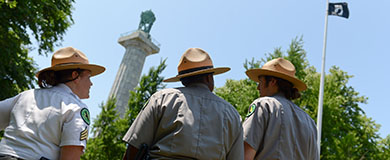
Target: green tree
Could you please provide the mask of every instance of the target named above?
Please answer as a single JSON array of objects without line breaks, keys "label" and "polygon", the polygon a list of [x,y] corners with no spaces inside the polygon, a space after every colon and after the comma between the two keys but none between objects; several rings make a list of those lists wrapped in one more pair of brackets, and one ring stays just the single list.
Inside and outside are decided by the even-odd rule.
[{"label": "green tree", "polygon": [[228,79],[223,87],[217,88],[215,89],[215,93],[233,105],[237,110],[241,116],[242,120],[244,120],[248,112],[248,108],[251,102],[257,98],[259,97],[259,93],[256,88],[257,88],[257,84],[249,79],[235,80]]},{"label": "green tree", "polygon": [[378,149],[380,150],[380,154],[378,156],[379,158],[377,159],[384,159],[382,160],[389,159],[390,157],[390,135],[387,136],[387,137],[383,139],[379,142],[379,146]]},{"label": "green tree", "polygon": [[[379,125],[375,123],[372,119],[367,117],[359,105],[367,102],[367,98],[361,95],[350,86],[348,86],[348,80],[353,77],[337,67],[333,66],[329,71],[325,78],[323,120],[321,143],[321,159],[378,159],[381,152],[386,147],[378,148],[378,142],[379,138],[378,133]],[[245,69],[257,68],[267,61],[278,57],[282,57],[291,61],[297,69],[296,76],[307,84],[308,89],[302,93],[302,97],[294,102],[309,114],[315,121],[317,116],[317,111],[320,75],[313,66],[310,66],[306,58],[306,52],[303,48],[303,42],[302,37],[293,39],[287,51],[287,55],[283,54],[280,48],[276,48],[273,53],[268,53],[266,57],[259,60],[246,61],[244,65]],[[249,104],[258,97],[258,93],[253,91],[248,91],[251,89],[256,90],[254,82],[242,83],[249,80],[247,79],[241,80],[227,80],[225,86],[216,89],[216,94],[225,99],[237,108],[243,118],[247,112]],[[254,98],[247,102],[248,97]],[[241,106],[243,104],[248,106]]]},{"label": "green tree", "polygon": [[165,86],[162,82],[164,78],[160,76],[159,76],[166,67],[166,59],[161,61],[159,66],[156,69],[153,67],[149,70],[148,75],[144,75],[141,79],[138,86],[134,89],[136,90],[130,92],[130,97],[129,102],[128,104],[129,108],[125,116],[129,116],[128,117],[124,117],[128,120],[128,126],[132,126],[131,125],[142,108],[147,102],[151,95],[160,89],[166,88],[165,87]]},{"label": "green tree", "polygon": [[1,50],[0,59],[0,87],[2,90],[0,93],[0,100],[13,96],[22,91],[34,87],[36,67],[32,58],[28,57],[28,53],[32,44],[32,38],[29,36],[33,36],[39,47],[37,47],[39,54],[46,54],[53,51],[53,47],[58,45],[58,41],[61,41],[66,30],[73,22],[71,14],[73,0],[15,0],[11,1],[5,0],[0,0],[0,46]]},{"label": "green tree", "polygon": [[85,153],[82,157],[82,159],[104,160],[109,159],[121,159],[126,149],[126,143],[122,141],[123,137],[140,111],[151,95],[160,89],[165,88],[165,85],[162,84],[163,77],[159,76],[166,67],[166,60],[162,60],[157,68],[151,67],[147,75],[143,75],[138,85],[134,90],[135,91],[130,91],[129,108],[123,118],[120,118],[118,114],[115,109],[115,99],[109,99],[105,105],[101,105],[102,110],[95,121],[92,126],[92,132],[94,136],[88,140],[87,144],[87,148]]},{"label": "green tree", "polygon": [[82,159],[92,159],[96,160],[115,159],[121,159],[123,155],[124,151],[126,147],[124,143],[123,143],[121,139],[123,136],[125,131],[128,127],[123,124],[125,119],[121,119],[115,109],[115,105],[116,99],[109,99],[105,105],[102,104],[100,107],[102,109],[101,112],[94,121],[91,131],[95,137],[91,138],[87,141],[87,148],[85,153],[82,157]]}]

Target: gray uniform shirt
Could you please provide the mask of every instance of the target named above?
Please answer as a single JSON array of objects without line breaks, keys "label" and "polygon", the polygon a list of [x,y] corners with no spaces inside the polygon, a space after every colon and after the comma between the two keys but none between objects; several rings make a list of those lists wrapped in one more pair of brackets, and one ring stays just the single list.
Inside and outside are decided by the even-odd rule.
[{"label": "gray uniform shirt", "polygon": [[241,120],[239,114],[232,105],[210,92],[207,86],[202,84],[196,84],[189,87],[185,87],[174,89],[164,89],[152,95],[148,103],[139,114],[127,132],[123,139],[133,146],[138,148],[142,143],[146,143],[150,147],[150,154],[153,159],[216,159],[221,160],[226,159],[239,160],[244,158]]},{"label": "gray uniform shirt", "polygon": [[244,132],[244,141],[257,151],[255,159],[266,159],[317,160],[319,157],[316,140],[317,136],[316,124],[310,116],[300,108],[281,94],[274,95],[276,96],[258,98],[251,104],[249,114],[243,124]]}]

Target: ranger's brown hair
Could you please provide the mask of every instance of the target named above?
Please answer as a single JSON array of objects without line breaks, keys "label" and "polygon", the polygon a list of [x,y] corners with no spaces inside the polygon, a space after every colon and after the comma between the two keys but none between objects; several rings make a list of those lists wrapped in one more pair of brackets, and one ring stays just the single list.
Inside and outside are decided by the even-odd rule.
[{"label": "ranger's brown hair", "polygon": [[[64,83],[72,81],[78,78],[84,70],[79,68],[77,69],[70,69],[66,70],[54,71],[51,70],[45,71],[39,74],[38,79],[38,84],[40,88],[49,88],[57,85],[61,83]],[[77,77],[72,79],[72,74],[75,70],[78,74],[78,76]]]},{"label": "ranger's brown hair", "polygon": [[269,76],[264,76],[265,80],[265,86],[268,86],[272,78],[276,80],[277,81],[276,83],[278,86],[278,91],[284,94],[287,99],[292,100],[297,99],[301,97],[301,95],[297,88],[294,88],[292,83],[288,81],[277,77]]},{"label": "ranger's brown hair", "polygon": [[205,79],[204,81],[205,77],[207,77],[209,75],[214,74],[212,73],[207,73],[203,74],[192,76],[181,78],[180,80],[183,85],[187,87],[188,86],[191,84],[196,83],[205,83]]}]

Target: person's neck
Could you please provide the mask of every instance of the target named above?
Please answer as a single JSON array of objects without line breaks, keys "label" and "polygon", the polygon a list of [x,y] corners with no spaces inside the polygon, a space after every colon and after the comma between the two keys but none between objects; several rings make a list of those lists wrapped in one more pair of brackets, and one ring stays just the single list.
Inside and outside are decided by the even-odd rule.
[{"label": "person's neck", "polygon": [[76,86],[74,82],[72,81],[68,82],[64,84],[69,87],[73,93],[79,97],[80,99],[80,96],[77,91],[78,91]]}]

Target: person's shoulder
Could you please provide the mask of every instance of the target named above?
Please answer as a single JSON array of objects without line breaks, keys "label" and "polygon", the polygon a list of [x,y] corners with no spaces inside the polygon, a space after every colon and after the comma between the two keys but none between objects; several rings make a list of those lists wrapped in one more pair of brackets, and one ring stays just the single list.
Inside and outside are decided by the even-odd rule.
[{"label": "person's shoulder", "polygon": [[213,95],[215,96],[213,96],[216,101],[218,101],[223,104],[230,107],[230,108],[234,108],[231,104],[224,99],[214,94]]},{"label": "person's shoulder", "polygon": [[180,90],[177,88],[165,88],[160,90],[159,90],[154,93],[153,95],[158,95],[171,94],[180,93]]},{"label": "person's shoulder", "polygon": [[255,100],[250,104],[250,108],[253,107],[258,107],[263,109],[264,110],[268,110],[270,112],[274,112],[272,111],[279,110],[282,106],[282,102],[277,99],[276,97],[272,96],[266,96],[264,97],[260,97]]},{"label": "person's shoulder", "polygon": [[17,96],[25,94],[32,94],[33,93],[37,90],[39,90],[39,88],[37,89],[33,89],[25,90],[16,95]]},{"label": "person's shoulder", "polygon": [[239,114],[237,110],[233,105],[222,98],[214,94],[213,93],[213,98],[214,96],[213,100],[218,102],[221,105],[219,106],[223,106],[225,110],[229,113],[231,113],[237,116],[238,115],[239,117]]},{"label": "person's shoulder", "polygon": [[46,90],[48,94],[50,94],[54,96],[61,96],[61,98],[66,99],[79,101],[79,100],[75,95],[73,92],[67,92],[62,88],[55,86],[57,87],[53,87]]},{"label": "person's shoulder", "polygon": [[23,91],[12,97],[10,97],[0,100],[2,102],[7,102],[5,101],[16,103],[16,102],[20,97],[24,96],[28,96],[33,97],[34,89],[31,89]]},{"label": "person's shoulder", "polygon": [[39,94],[38,93],[45,97],[49,98],[53,100],[64,102],[64,104],[77,104],[77,106],[83,107],[87,107],[75,94],[70,91],[66,91],[66,89],[61,86],[55,86],[50,88],[36,89],[35,94]]},{"label": "person's shoulder", "polygon": [[279,101],[276,97],[270,96],[266,96],[264,97],[260,97],[256,99],[251,103],[254,104],[261,104],[272,103],[279,102]]},{"label": "person's shoulder", "polygon": [[180,90],[177,88],[165,88],[160,90],[159,90],[152,94],[151,97],[152,98],[160,98],[165,97],[171,95],[175,95],[182,94],[181,90]]}]

